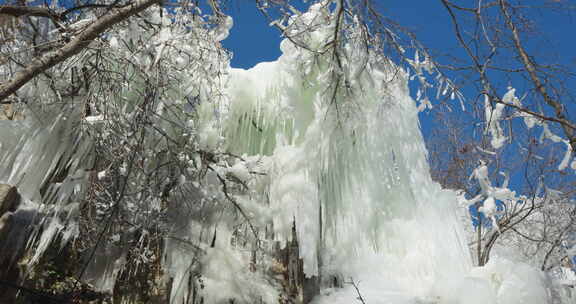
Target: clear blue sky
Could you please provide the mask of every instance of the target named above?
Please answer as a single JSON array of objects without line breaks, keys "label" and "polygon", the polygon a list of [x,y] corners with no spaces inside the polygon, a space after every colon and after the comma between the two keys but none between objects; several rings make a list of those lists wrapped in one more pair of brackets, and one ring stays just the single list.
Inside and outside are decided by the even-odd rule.
[{"label": "clear blue sky", "polygon": [[[280,54],[279,50],[280,34],[278,30],[268,26],[267,22],[257,9],[252,1],[239,0],[230,2],[228,12],[233,16],[235,24],[228,39],[224,41],[224,45],[235,53],[232,63],[234,67],[248,68],[259,62],[275,60]],[[457,49],[449,16],[439,0],[410,1],[388,0],[375,0],[381,12],[395,20],[401,25],[413,31],[424,46],[442,53],[450,53]],[[552,50],[558,54],[559,61],[564,64],[569,63],[576,64],[576,41],[573,37],[576,29],[576,18],[572,18],[565,12],[557,12],[547,9],[542,9],[542,13],[531,16],[537,27],[544,33],[539,41],[543,44],[532,46],[537,51],[548,51]],[[543,3],[548,1],[537,0],[533,3]]]}]

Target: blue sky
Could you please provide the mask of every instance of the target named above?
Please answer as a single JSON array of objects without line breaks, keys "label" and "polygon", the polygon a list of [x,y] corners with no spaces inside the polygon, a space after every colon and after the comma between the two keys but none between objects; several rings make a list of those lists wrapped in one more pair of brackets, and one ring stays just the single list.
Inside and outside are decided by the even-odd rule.
[{"label": "blue sky", "polygon": [[230,32],[229,37],[223,41],[223,46],[233,52],[232,66],[240,68],[250,68],[259,62],[276,60],[280,55],[279,44],[281,40],[281,33],[275,28],[269,26],[265,17],[261,14],[253,3],[240,4],[239,0],[238,3],[231,3],[228,13],[231,14],[234,20],[234,25]]},{"label": "blue sky", "polygon": [[[224,46],[233,51],[235,55],[232,61],[234,67],[248,68],[259,62],[275,60],[280,54],[278,45],[281,40],[281,36],[277,29],[268,26],[267,22],[251,1],[231,1],[228,12],[233,16],[235,24],[228,39],[224,41]],[[457,45],[453,35],[453,29],[449,16],[439,0],[414,1],[380,0],[379,6],[382,13],[396,21],[401,25],[413,31],[425,47],[444,53],[455,51]],[[539,28],[546,34],[542,36],[542,46],[533,46],[537,48],[541,47],[548,50],[552,49],[557,52],[562,62],[576,64],[576,39],[572,39],[576,23],[576,18],[572,18],[565,12],[555,12],[551,10],[543,9],[541,14],[536,14],[534,20]]]},{"label": "blue sky", "polygon": [[[464,57],[463,51],[459,47],[455,38],[453,26],[449,15],[440,0],[405,1],[391,0],[375,0],[382,14],[394,20],[402,26],[413,32],[424,47],[428,48],[430,53],[441,59],[446,59],[445,55],[453,55],[459,57]],[[229,38],[223,42],[224,46],[233,52],[232,67],[249,68],[262,61],[273,61],[280,55],[279,46],[281,36],[278,30],[268,26],[266,21],[251,1],[231,1],[227,12],[233,16],[235,24],[231,31]],[[530,39],[526,46],[530,52],[539,56],[540,63],[557,63],[574,68],[576,64],[576,39],[572,38],[576,29],[576,19],[570,11],[559,11],[545,8],[533,10],[533,15],[528,16],[538,30]],[[437,127],[428,111],[420,114],[422,132],[426,138],[431,135],[431,130]],[[505,88],[509,83],[521,91],[527,88],[523,79],[515,78],[496,79]],[[523,172],[512,173],[511,185],[512,189],[519,189],[524,182],[523,177]],[[461,89],[469,103],[478,96],[478,91],[470,85]],[[552,0],[534,0],[529,4],[538,5],[551,4]],[[576,105],[571,105],[574,110],[572,115],[576,115]],[[574,0],[559,0],[569,4]],[[459,1],[463,5],[474,1]],[[576,87],[576,83],[572,80],[573,87]]]}]

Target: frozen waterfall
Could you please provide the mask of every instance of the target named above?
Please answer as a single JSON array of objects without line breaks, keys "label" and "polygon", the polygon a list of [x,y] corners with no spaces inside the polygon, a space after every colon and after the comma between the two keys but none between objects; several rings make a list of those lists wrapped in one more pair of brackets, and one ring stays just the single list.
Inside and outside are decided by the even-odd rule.
[{"label": "frozen waterfall", "polygon": [[[272,273],[274,244],[285,248],[295,232],[304,275],[319,279],[320,293],[312,302],[318,304],[349,304],[358,301],[359,293],[367,304],[456,303],[508,304],[521,303],[545,304],[548,296],[540,273],[526,266],[495,258],[486,267],[474,269],[465,237],[456,192],[442,188],[431,179],[424,142],[419,128],[417,104],[409,95],[407,71],[363,44],[361,25],[351,25],[337,55],[324,49],[334,37],[335,19],[327,5],[315,4],[306,12],[291,19],[287,28],[305,48],[289,38],[281,43],[282,56],[276,61],[261,63],[248,70],[227,68],[219,81],[175,85],[169,96],[154,101],[155,114],[137,137],[142,141],[131,146],[146,150],[139,163],[144,174],[121,173],[123,185],[135,198],[128,203],[119,200],[107,202],[113,212],[103,212],[98,216],[117,213],[131,220],[132,231],[117,229],[110,238],[118,243],[136,237],[141,245],[150,233],[148,215],[156,216],[154,225],[163,235],[162,264],[171,304],[189,303],[198,292],[203,298],[203,303],[228,303],[232,297],[240,303],[277,303],[281,287]],[[52,114],[40,125],[31,114],[24,122],[1,123],[0,182],[21,186],[26,202],[22,207],[45,216],[30,263],[34,263],[58,233],[64,235],[63,242],[79,234],[77,218],[88,179],[106,179],[106,171],[91,175],[91,140],[79,135],[87,121],[72,111],[64,114]],[[190,166],[179,172],[159,173],[155,178],[174,179],[172,194],[148,201],[138,194],[156,191],[140,181],[148,179],[154,166],[160,167],[169,153],[159,148],[172,144],[159,136],[173,136],[174,140],[193,141],[194,153],[178,155],[178,160]],[[93,250],[96,259],[81,272],[98,290],[112,292],[119,274],[127,263],[128,247],[98,247]],[[136,90],[124,89],[118,103],[134,120],[146,110],[136,102]],[[197,117],[181,115],[173,99],[198,91]],[[39,191],[54,172],[69,174],[46,190]],[[223,92],[218,102],[202,102],[216,92]],[[216,155],[226,155],[227,161],[206,161]],[[186,136],[175,126],[193,129]],[[102,116],[101,128],[107,128],[106,117]],[[147,69],[134,71],[147,77]],[[233,180],[238,187],[230,187],[227,180]],[[209,93],[208,85],[220,86]],[[124,171],[109,164],[109,170]]]},{"label": "frozen waterfall", "polygon": [[[228,118],[226,127],[233,131],[231,149],[239,154],[267,154],[272,164],[268,191],[270,206],[267,214],[274,227],[285,239],[289,239],[294,219],[306,275],[335,276],[345,282],[361,282],[359,286],[367,303],[396,303],[448,293],[471,268],[471,261],[457,214],[456,196],[454,192],[441,189],[430,177],[425,148],[419,128],[416,104],[409,96],[406,73],[393,65],[370,60],[351,92],[333,92],[331,70],[322,68],[322,62],[315,65],[313,56],[297,50],[286,40],[282,45],[283,54],[276,62],[262,63],[249,70],[231,70],[229,83],[230,111],[234,118]],[[354,289],[347,288],[328,291],[317,303],[338,303],[355,299]],[[311,69],[302,74],[302,66]]]}]

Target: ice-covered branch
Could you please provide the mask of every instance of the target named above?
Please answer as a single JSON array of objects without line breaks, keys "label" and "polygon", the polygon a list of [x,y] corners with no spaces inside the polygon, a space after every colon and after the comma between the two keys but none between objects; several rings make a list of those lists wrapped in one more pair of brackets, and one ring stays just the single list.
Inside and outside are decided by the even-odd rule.
[{"label": "ice-covered branch", "polygon": [[33,59],[31,63],[19,72],[10,80],[0,85],[0,102],[16,92],[20,88],[39,74],[56,65],[77,54],[89,45],[93,40],[116,24],[152,6],[161,2],[160,0],[138,0],[127,6],[113,11],[108,14],[100,18],[75,37],[58,49],[47,53],[38,58]]}]

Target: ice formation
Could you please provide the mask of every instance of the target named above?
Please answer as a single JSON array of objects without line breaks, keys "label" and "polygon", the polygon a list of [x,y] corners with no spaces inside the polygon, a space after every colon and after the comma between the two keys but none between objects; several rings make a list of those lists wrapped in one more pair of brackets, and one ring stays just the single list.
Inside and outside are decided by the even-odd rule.
[{"label": "ice formation", "polygon": [[43,253],[54,240],[60,239],[60,248],[79,234],[79,230],[75,221],[78,215],[80,203],[85,193],[89,172],[85,166],[91,162],[90,148],[91,144],[76,126],[79,122],[79,111],[71,107],[64,107],[55,113],[38,109],[34,111],[30,110],[25,114],[28,118],[21,121],[0,121],[0,183],[16,186],[23,198],[23,202],[14,213],[15,220],[18,224],[16,233],[11,231],[11,250],[34,245],[29,240],[37,239],[34,252],[27,261],[30,266],[38,262]]},{"label": "ice formation", "polygon": [[[339,95],[335,105],[331,101],[328,71],[313,69],[303,76],[299,69],[302,60],[312,62],[313,57],[306,58],[306,53],[300,53],[286,40],[282,46],[284,53],[277,62],[260,64],[248,71],[232,70],[230,80],[231,112],[237,115],[256,115],[251,119],[262,123],[262,134],[269,132],[275,136],[259,136],[251,125],[230,128],[244,132],[236,135],[251,146],[237,148],[244,153],[269,153],[273,161],[269,187],[270,219],[281,236],[288,239],[294,218],[306,275],[318,275],[319,260],[323,276],[339,276],[345,281],[378,282],[365,291],[369,304],[387,300],[387,294],[403,295],[408,299],[442,293],[450,281],[467,272],[471,265],[455,212],[456,194],[442,189],[429,178],[425,147],[418,127],[417,108],[408,94],[406,78],[392,66],[371,61],[362,75],[363,88],[349,96]],[[332,303],[343,291],[335,291],[318,303]],[[260,87],[255,90],[245,84],[256,84]],[[373,289],[386,291],[372,294]]]},{"label": "ice formation", "polygon": [[[273,228],[276,239],[285,244],[291,237],[294,224],[306,276],[320,276],[325,282],[335,278],[344,288],[324,288],[314,304],[354,303],[357,296],[356,285],[367,303],[481,303],[485,304],[544,303],[546,295],[539,272],[498,258],[484,268],[473,268],[459,218],[456,192],[441,189],[430,177],[426,151],[418,123],[418,109],[409,94],[407,72],[364,46],[361,38],[351,35],[363,30],[358,25],[341,48],[341,62],[336,65],[330,52],[320,52],[333,37],[335,22],[327,5],[315,4],[305,13],[291,19],[286,29],[317,53],[304,49],[287,39],[281,43],[282,54],[278,61],[259,64],[250,70],[230,69],[222,89],[226,98],[214,115],[214,104],[200,105],[198,111],[204,115],[198,122],[198,148],[207,151],[222,148],[239,159],[232,166],[212,167],[202,185],[181,177],[178,184],[186,190],[172,196],[174,203],[197,199],[202,203],[185,210],[181,203],[169,211],[170,233],[165,242],[163,266],[172,280],[170,303],[182,303],[192,292],[189,285],[196,270],[202,275],[204,303],[223,303],[234,297],[244,303],[275,303],[279,292],[263,273],[248,271],[247,261],[251,261],[250,245],[243,247],[233,243],[235,229],[232,221],[241,216],[222,201],[233,200],[253,226]],[[18,148],[2,155],[2,181],[21,185],[27,192],[39,188],[51,166],[61,159],[69,162],[70,170],[84,174],[79,165],[86,149],[82,141],[54,145],[60,124],[67,125],[65,116],[58,116],[51,128],[28,131],[21,141],[11,135],[1,142]],[[126,252],[107,252],[104,247],[98,253],[101,257],[88,271],[94,284],[109,291],[126,258]],[[250,192],[223,198],[220,183],[225,177],[235,179],[248,186]],[[71,178],[59,185],[59,201],[64,202],[81,186]],[[496,149],[504,138],[497,123],[500,111],[497,105],[489,126]],[[56,215],[45,230],[46,244],[57,231],[74,226],[58,222]],[[216,31],[217,40],[224,39],[233,21],[226,19]],[[90,125],[102,122],[101,116],[85,119]],[[31,192],[25,194],[32,202],[40,196]],[[25,176],[19,172],[35,171],[39,174]],[[209,239],[194,245],[187,241]],[[103,170],[98,178],[107,178]]]},{"label": "ice formation", "polygon": [[[345,283],[358,282],[366,303],[411,303],[417,299],[434,303],[470,303],[471,299],[480,303],[521,303],[506,300],[490,277],[470,273],[472,265],[457,215],[456,194],[443,189],[430,178],[425,149],[418,122],[418,110],[408,91],[406,73],[397,67],[354,44],[353,39],[348,46],[342,73],[353,78],[348,91],[337,91],[332,85],[334,78],[328,58],[318,57],[285,40],[281,46],[283,54],[276,62],[262,63],[249,70],[231,70],[229,83],[230,109],[228,123],[231,149],[240,154],[267,154],[273,162],[268,190],[270,205],[269,216],[276,231],[285,238],[289,238],[291,224],[294,219],[306,275],[336,276],[344,282],[345,288],[324,290],[324,296],[318,298],[315,303],[349,303],[357,298],[356,291]],[[330,24],[321,25],[321,20],[330,20],[326,11],[314,6],[297,21],[309,26],[315,22],[318,29],[310,34],[311,45],[321,45],[329,38]],[[534,301],[528,298],[522,303],[542,303],[542,289],[537,290],[518,286],[518,292],[537,296]],[[358,69],[359,64],[365,64],[365,69]],[[455,292],[463,287],[466,292]]]},{"label": "ice formation", "polygon": [[[300,254],[307,275],[336,276],[344,282],[345,289],[326,289],[314,303],[352,303],[357,297],[355,289],[347,283],[357,282],[366,303],[473,303],[546,303],[547,295],[538,270],[527,270],[519,276],[512,271],[492,265],[474,270],[457,214],[456,194],[440,188],[430,177],[424,144],[419,128],[416,105],[409,95],[406,73],[397,67],[354,44],[353,39],[347,47],[342,73],[353,78],[348,91],[334,91],[332,68],[326,58],[316,56],[285,40],[281,46],[283,54],[276,62],[262,63],[249,70],[232,70],[229,83],[230,109],[229,129],[235,139],[230,148],[238,153],[269,155],[273,162],[268,190],[270,205],[269,215],[275,229],[285,238],[289,238],[292,221],[296,221],[296,232],[301,245]],[[318,29],[310,34],[311,45],[323,45],[329,37],[330,24],[318,25],[323,20],[330,20],[326,11],[314,6],[297,21],[309,26],[315,22]],[[496,263],[508,263],[508,268],[521,267],[511,262],[494,258]],[[498,134],[497,117],[491,125],[493,134]],[[364,63],[365,69],[357,68]]]}]

